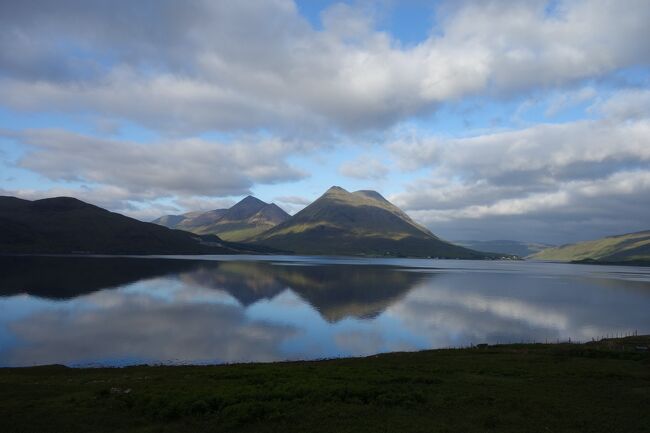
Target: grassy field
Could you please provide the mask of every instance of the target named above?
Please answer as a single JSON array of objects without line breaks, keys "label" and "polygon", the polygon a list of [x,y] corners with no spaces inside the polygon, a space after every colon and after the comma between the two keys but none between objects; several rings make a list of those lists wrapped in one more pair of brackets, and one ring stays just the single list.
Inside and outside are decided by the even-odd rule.
[{"label": "grassy field", "polygon": [[209,366],[189,366],[76,369],[54,366],[17,369],[0,369],[0,432],[268,432],[609,432],[650,432],[650,354],[635,348],[650,344],[650,336],[602,341],[588,344],[513,345],[389,354],[364,358],[303,362]]},{"label": "grassy field", "polygon": [[569,261],[594,260],[613,263],[620,262],[650,262],[650,231],[640,232],[608,237],[590,241],[583,242],[545,249],[531,256],[531,258],[539,260]]}]

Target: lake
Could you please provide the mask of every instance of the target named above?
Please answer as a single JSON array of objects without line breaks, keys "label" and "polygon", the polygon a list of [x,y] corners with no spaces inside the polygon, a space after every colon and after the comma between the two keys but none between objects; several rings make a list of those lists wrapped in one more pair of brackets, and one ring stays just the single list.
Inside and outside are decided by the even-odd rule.
[{"label": "lake", "polygon": [[185,363],[199,364],[308,359],[368,355],[382,352],[465,346],[480,343],[586,341],[603,336],[650,332],[650,268],[564,264],[539,262],[340,258],[280,256],[80,257],[0,257],[0,366],[25,366],[47,364],[78,366]]}]

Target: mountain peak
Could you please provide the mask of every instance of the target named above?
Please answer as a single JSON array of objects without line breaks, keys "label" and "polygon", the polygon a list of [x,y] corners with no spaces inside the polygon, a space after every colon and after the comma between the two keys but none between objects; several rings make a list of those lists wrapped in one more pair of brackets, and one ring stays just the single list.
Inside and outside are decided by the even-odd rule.
[{"label": "mountain peak", "polygon": [[248,195],[225,212],[220,221],[224,222],[227,221],[238,221],[247,219],[251,217],[269,204],[255,197]]},{"label": "mountain peak", "polygon": [[235,206],[242,204],[246,204],[253,203],[260,204],[260,203],[265,205],[268,204],[259,199],[251,195],[247,195],[245,198],[238,202]]},{"label": "mountain peak", "polygon": [[60,196],[62,197],[55,197],[36,200],[32,202],[32,206],[42,210],[62,211],[63,210],[74,210],[88,208],[100,209],[93,205],[72,197]]},{"label": "mountain peak", "polygon": [[144,222],[118,214],[71,197],[55,197],[33,201],[15,200],[0,200],[0,242],[0,253],[51,253],[56,254],[81,252],[103,254],[180,254],[225,253],[241,250],[221,245],[218,237],[202,237],[178,230],[171,230],[163,226]]},{"label": "mountain peak", "polygon": [[358,190],[360,191],[356,191],[352,194],[364,196],[365,197],[374,199],[385,202],[388,202],[388,200],[384,198],[381,194],[376,191],[372,190]]},{"label": "mountain peak", "polygon": [[342,192],[347,193],[349,192],[343,188],[339,186],[333,185],[335,186],[331,186],[325,193],[325,194],[334,193],[338,193]]},{"label": "mountain peak", "polygon": [[450,257],[480,257],[482,253],[478,253],[453,245],[438,238],[427,229],[414,222],[410,217],[375,191],[362,190],[351,193],[338,186],[332,186],[322,196],[289,219],[254,238],[255,242],[282,250],[305,254],[329,254],[387,256]]},{"label": "mountain peak", "polygon": [[153,221],[162,225],[192,232],[200,235],[215,234],[227,241],[235,241],[240,242],[269,229],[286,220],[291,216],[275,204],[265,202],[251,195],[248,195],[230,208],[226,209],[217,209],[209,211],[197,211],[178,216],[166,216]]}]

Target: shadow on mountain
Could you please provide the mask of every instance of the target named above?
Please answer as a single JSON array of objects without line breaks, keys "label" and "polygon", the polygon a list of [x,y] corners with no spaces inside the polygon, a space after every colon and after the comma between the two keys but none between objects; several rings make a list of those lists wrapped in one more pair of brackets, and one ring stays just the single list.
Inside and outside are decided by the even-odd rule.
[{"label": "shadow on mountain", "polygon": [[116,257],[111,258],[48,256],[0,256],[0,296],[8,296],[23,294],[44,298],[59,300],[68,299],[109,288],[113,288],[139,281],[174,274],[189,272],[202,262],[189,260],[155,259]]}]

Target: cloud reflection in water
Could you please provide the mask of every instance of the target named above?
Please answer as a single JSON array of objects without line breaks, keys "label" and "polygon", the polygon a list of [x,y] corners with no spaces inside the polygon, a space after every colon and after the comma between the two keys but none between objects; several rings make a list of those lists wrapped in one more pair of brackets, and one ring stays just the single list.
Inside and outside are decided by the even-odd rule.
[{"label": "cloud reflection in water", "polygon": [[20,308],[22,313],[0,316],[0,365],[24,365],[62,363],[71,365],[95,363],[117,365],[137,363],[180,362],[204,363],[293,359],[372,354],[377,352],[466,345],[471,343],[565,339],[585,339],[618,332],[650,332],[650,270],[636,269],[630,279],[622,271],[599,267],[564,267],[561,272],[547,264],[494,264],[462,262],[462,269],[453,262],[431,262],[449,267],[445,269],[406,269],[407,261],[396,261],[393,266],[381,266],[372,261],[343,265],[323,259],[301,266],[292,266],[292,262],[164,260],[159,259],[59,258],[0,258],[0,312]]}]

